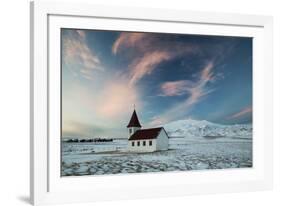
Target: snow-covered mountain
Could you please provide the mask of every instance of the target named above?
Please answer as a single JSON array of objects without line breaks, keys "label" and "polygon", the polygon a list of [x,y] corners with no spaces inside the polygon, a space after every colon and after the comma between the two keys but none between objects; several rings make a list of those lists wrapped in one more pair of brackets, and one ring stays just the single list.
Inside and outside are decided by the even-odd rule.
[{"label": "snow-covered mountain", "polygon": [[217,137],[221,136],[226,137],[248,137],[252,135],[252,124],[247,124],[225,125],[213,123],[205,120],[199,120],[187,119],[185,120],[180,120],[168,123],[168,124],[163,125],[163,126],[167,132],[170,137]]}]

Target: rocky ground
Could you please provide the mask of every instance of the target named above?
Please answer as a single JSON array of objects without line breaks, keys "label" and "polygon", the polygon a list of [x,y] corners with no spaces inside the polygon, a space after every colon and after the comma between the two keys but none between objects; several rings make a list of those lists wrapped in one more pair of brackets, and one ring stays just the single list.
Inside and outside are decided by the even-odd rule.
[{"label": "rocky ground", "polygon": [[240,168],[247,168],[252,167],[252,142],[249,140],[234,142],[211,142],[209,141],[189,144],[171,145],[169,150],[160,152],[137,154],[132,154],[124,152],[115,152],[95,153],[88,148],[88,152],[78,153],[69,153],[65,152],[62,159],[62,176],[96,175],[110,174],[129,173],[157,172],[166,171],[181,171],[192,170],[215,169]]}]

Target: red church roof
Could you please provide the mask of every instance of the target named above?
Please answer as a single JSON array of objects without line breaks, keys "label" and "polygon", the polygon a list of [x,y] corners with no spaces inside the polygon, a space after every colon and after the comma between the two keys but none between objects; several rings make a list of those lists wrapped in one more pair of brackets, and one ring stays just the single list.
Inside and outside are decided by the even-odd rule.
[{"label": "red church roof", "polygon": [[132,116],[128,125],[127,124],[127,128],[130,127],[141,127],[141,125],[139,121],[135,110],[134,109]]},{"label": "red church roof", "polygon": [[160,133],[162,129],[165,129],[162,127],[158,127],[160,128],[156,128],[144,129],[138,130],[128,139],[131,140],[135,140],[152,139],[156,139],[159,134]]}]

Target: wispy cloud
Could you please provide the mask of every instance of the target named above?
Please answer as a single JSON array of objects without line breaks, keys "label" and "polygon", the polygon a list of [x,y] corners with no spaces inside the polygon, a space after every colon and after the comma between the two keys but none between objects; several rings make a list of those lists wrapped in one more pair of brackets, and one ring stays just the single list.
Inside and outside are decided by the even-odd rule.
[{"label": "wispy cloud", "polygon": [[87,44],[86,39],[86,34],[84,31],[80,30],[74,30],[76,31],[71,31],[68,35],[63,38],[63,62],[72,70],[71,72],[77,75],[77,73],[88,79],[92,79],[94,75],[93,71],[100,71],[104,70],[99,59],[97,55],[91,50]]},{"label": "wispy cloud", "polygon": [[168,96],[173,96],[185,93],[189,94],[185,101],[175,105],[168,110],[160,116],[153,117],[149,125],[158,125],[166,123],[173,120],[182,118],[184,115],[188,114],[189,110],[205,96],[214,91],[213,89],[208,88],[207,84],[212,80],[214,76],[212,70],[214,66],[212,60],[203,68],[199,74],[199,78],[195,81],[187,81],[167,82],[161,85],[163,94],[165,94]]},{"label": "wispy cloud", "polygon": [[[194,45],[186,42],[185,43],[176,41],[169,39],[158,38],[157,34],[146,35],[145,33],[121,33],[111,48],[114,55],[122,51],[126,51],[131,48],[137,54],[131,54],[132,60],[128,67],[128,71],[125,75],[131,87],[137,84],[144,77],[153,73],[155,69],[159,68],[160,64],[178,57],[197,54],[198,55],[202,53],[198,45]],[[200,101],[205,96],[214,90],[207,88],[207,83],[216,81],[216,75],[214,75],[213,69],[215,60],[210,60],[198,74],[196,80],[192,81],[188,80],[183,80],[171,82],[166,82],[161,85],[161,94],[158,96],[177,96],[185,94],[188,97],[184,101],[174,105],[163,114],[153,117],[150,124],[155,125],[179,118],[182,115],[187,114],[191,107]]]},{"label": "wispy cloud", "polygon": [[189,92],[188,88],[193,87],[194,82],[187,80],[181,80],[177,81],[171,81],[163,83],[161,86],[162,93],[158,96],[179,96],[185,94],[187,94]]},{"label": "wispy cloud", "polygon": [[76,31],[79,35],[81,38],[85,40],[86,36],[86,35],[85,31],[81,30],[76,30]]},{"label": "wispy cloud", "polygon": [[115,55],[122,50],[120,49],[132,49],[136,51],[136,55],[132,59],[131,63],[128,67],[129,71],[129,84],[132,85],[136,84],[137,82],[147,75],[150,75],[162,62],[167,61],[182,55],[186,55],[192,53],[196,53],[199,51],[197,46],[191,44],[185,43],[173,42],[169,40],[164,40],[159,38],[157,34],[136,33],[121,33],[114,43],[112,47],[112,51]]},{"label": "wispy cloud", "polygon": [[143,76],[151,74],[156,67],[162,62],[170,59],[172,57],[171,56],[168,52],[162,51],[155,51],[151,52],[145,53],[143,57],[137,59],[129,66],[130,70],[130,82],[129,80],[130,85],[133,85],[134,84],[142,78]]},{"label": "wispy cloud", "polygon": [[229,119],[238,119],[246,116],[252,114],[252,106],[248,106],[244,108],[228,117],[226,118]]},{"label": "wispy cloud", "polygon": [[122,32],[115,42],[114,43],[112,47],[112,52],[115,54],[117,54],[120,49],[125,48],[138,46],[140,41],[147,35],[144,33],[134,33]]},{"label": "wispy cloud", "polygon": [[120,124],[125,124],[124,122],[120,122],[120,120],[127,119],[131,111],[127,108],[133,108],[134,104],[138,105],[138,108],[141,109],[142,104],[139,97],[140,95],[135,85],[128,85],[129,77],[129,73],[125,72],[126,76],[114,69],[110,74],[105,71],[99,58],[93,50],[93,46],[87,43],[87,33],[81,30],[72,30],[65,34],[63,41],[63,58],[65,68],[68,68],[73,75],[82,77],[92,81],[86,81],[86,84],[81,84],[81,81],[74,81],[69,84],[67,91],[64,91],[63,95],[63,106],[64,110],[69,112],[64,112],[65,125],[69,125],[65,129],[65,134],[78,134],[79,132],[84,135],[83,129],[85,133],[89,133],[87,128],[80,124],[69,120],[78,119],[82,117],[84,121],[99,123],[115,129],[120,128]]}]

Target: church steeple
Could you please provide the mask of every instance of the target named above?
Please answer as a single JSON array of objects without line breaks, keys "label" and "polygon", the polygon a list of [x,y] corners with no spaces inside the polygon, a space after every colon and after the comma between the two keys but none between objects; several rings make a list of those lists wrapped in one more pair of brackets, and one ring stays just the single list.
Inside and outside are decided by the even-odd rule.
[{"label": "church steeple", "polygon": [[127,126],[129,134],[129,137],[133,134],[138,130],[141,129],[141,125],[140,123],[136,112],[135,109],[134,109],[133,113],[129,122]]},{"label": "church steeple", "polygon": [[127,126],[127,128],[132,127],[141,127],[141,124],[140,123],[136,112],[134,108],[134,110],[133,113],[129,122]]}]

